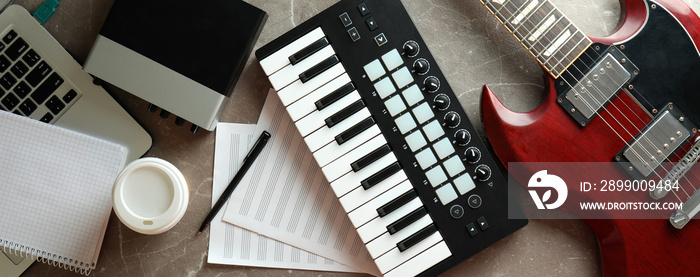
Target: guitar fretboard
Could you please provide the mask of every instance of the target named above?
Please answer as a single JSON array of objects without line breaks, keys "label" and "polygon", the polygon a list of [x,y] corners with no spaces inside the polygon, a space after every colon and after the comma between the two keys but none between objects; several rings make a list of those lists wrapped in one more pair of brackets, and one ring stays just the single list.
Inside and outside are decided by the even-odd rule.
[{"label": "guitar fretboard", "polygon": [[593,42],[583,33],[551,3],[545,0],[480,0],[485,7],[503,24],[538,61],[541,65],[545,67],[551,75],[557,78],[579,57]]}]

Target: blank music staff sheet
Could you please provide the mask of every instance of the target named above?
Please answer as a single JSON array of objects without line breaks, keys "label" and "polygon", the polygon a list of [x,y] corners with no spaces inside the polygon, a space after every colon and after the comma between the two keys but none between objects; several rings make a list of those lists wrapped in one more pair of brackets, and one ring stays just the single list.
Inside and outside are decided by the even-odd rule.
[{"label": "blank music staff sheet", "polygon": [[379,275],[378,270],[326,180],[281,103],[276,93],[269,92],[257,125],[256,134],[266,130],[272,134],[271,140],[231,196],[223,217],[224,221],[333,260],[366,273]]},{"label": "blank music staff sheet", "polygon": [[[207,261],[210,263],[262,267],[328,271],[355,272],[359,271],[328,259],[275,240],[262,236],[256,233],[222,221],[223,212],[219,212],[210,225],[210,240]],[[216,132],[216,151],[212,195],[212,206],[216,202],[237,171],[245,156],[257,137],[254,124],[219,123]]]}]

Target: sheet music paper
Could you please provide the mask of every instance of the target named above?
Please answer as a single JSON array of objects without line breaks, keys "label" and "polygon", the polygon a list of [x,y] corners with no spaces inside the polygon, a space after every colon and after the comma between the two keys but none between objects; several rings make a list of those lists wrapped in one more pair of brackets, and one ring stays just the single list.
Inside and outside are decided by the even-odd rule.
[{"label": "sheet music paper", "polygon": [[[209,263],[264,267],[328,271],[355,272],[360,272],[329,259],[308,252],[276,240],[271,239],[250,231],[221,221],[224,212],[220,212],[212,221],[210,225],[210,239],[208,257]],[[256,125],[227,123],[219,123],[217,127],[216,138],[213,186],[212,195],[221,195],[224,190],[237,171],[243,159],[259,134],[255,132]],[[219,198],[212,197],[212,207]]]},{"label": "sheet music paper", "polygon": [[344,264],[348,266],[373,275],[380,275],[377,268],[318,166],[309,150],[274,91],[269,91],[255,133],[258,134],[265,129],[272,134],[271,140],[233,193],[222,219],[233,224]]},{"label": "sheet music paper", "polygon": [[123,146],[27,118],[0,111],[0,129],[3,133],[0,142],[0,223],[0,246],[5,252],[26,255],[54,265],[87,274],[95,267],[101,247],[111,210],[112,186],[126,160],[126,150]]}]

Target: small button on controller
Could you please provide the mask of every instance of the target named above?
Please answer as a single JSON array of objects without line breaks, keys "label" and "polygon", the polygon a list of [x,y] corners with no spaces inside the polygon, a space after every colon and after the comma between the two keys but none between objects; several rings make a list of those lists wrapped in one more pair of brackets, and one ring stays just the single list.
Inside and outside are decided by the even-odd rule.
[{"label": "small button on controller", "polygon": [[434,76],[428,76],[424,81],[424,86],[429,93],[433,93],[437,91],[440,87],[440,82],[438,78]]},{"label": "small button on controller", "polygon": [[459,219],[463,217],[464,213],[464,208],[460,205],[453,205],[450,209],[450,213],[451,217],[455,219]]},{"label": "small button on controller", "polygon": [[434,98],[434,102],[435,106],[438,110],[445,110],[449,107],[451,102],[449,96],[448,96],[445,94],[439,94]]},{"label": "small button on controller", "polygon": [[475,175],[479,181],[484,181],[488,180],[491,176],[491,170],[487,165],[483,164],[478,166],[477,167],[475,171]]},{"label": "small button on controller", "polygon": [[404,53],[409,57],[414,57],[419,53],[420,49],[418,43],[412,40],[411,40],[404,43],[403,48]]},{"label": "small button on controller", "polygon": [[458,126],[460,124],[461,120],[461,118],[459,114],[453,111],[451,111],[447,113],[444,118],[446,126],[450,128],[454,128]]},{"label": "small button on controller", "polygon": [[468,232],[471,237],[475,237],[479,233],[476,228],[474,224],[475,223],[470,223],[466,225],[466,228]]},{"label": "small button on controller", "polygon": [[418,58],[413,64],[413,68],[415,72],[419,75],[424,75],[430,70],[430,66],[429,62],[426,59],[422,58]]},{"label": "small button on controller", "polygon": [[481,230],[484,231],[488,229],[489,227],[488,223],[485,218],[486,217],[482,216],[477,219],[477,222]]},{"label": "small button on controller", "polygon": [[469,196],[467,202],[470,208],[476,209],[480,207],[482,203],[482,200],[480,196],[476,194],[474,194]]},{"label": "small button on controller", "polygon": [[470,132],[465,129],[459,129],[455,134],[454,136],[456,141],[458,145],[463,146],[467,145],[470,141],[471,140],[471,136]]}]

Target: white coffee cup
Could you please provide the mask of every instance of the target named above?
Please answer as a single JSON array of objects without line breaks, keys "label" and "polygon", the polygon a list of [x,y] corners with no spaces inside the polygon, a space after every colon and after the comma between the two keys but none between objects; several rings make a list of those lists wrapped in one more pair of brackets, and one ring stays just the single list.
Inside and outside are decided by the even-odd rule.
[{"label": "white coffee cup", "polygon": [[142,158],[127,165],[118,176],[114,186],[112,198],[114,211],[122,223],[134,231],[145,234],[159,234],[167,231],[178,223],[186,211],[189,199],[189,186],[183,174],[172,164],[159,158]]}]

